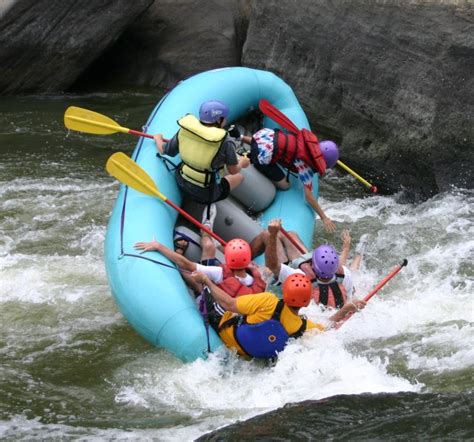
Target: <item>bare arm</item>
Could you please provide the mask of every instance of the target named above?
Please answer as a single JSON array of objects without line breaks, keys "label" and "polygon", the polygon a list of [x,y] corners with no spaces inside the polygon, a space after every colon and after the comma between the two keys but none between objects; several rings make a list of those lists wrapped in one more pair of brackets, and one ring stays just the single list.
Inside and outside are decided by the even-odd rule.
[{"label": "bare arm", "polygon": [[341,237],[343,241],[343,248],[340,257],[340,266],[346,265],[347,259],[349,254],[351,241],[351,237],[348,229],[344,229],[342,233]]},{"label": "bare arm", "polygon": [[278,260],[277,251],[277,241],[278,233],[280,230],[281,224],[281,220],[271,220],[268,226],[269,237],[268,235],[268,242],[265,249],[265,261],[266,265],[272,272],[277,279],[280,272],[281,264]]},{"label": "bare arm", "polygon": [[234,175],[240,172],[242,168],[246,168],[250,165],[250,160],[246,157],[248,156],[240,156],[238,164],[234,165],[227,165],[227,169],[230,174]]},{"label": "bare arm", "polygon": [[243,142],[250,145],[252,141],[252,136],[250,136],[242,135],[240,139]]},{"label": "bare arm", "polygon": [[138,250],[142,250],[142,254],[144,252],[156,250],[171,261],[175,263],[180,269],[185,270],[192,272],[196,271],[196,263],[189,260],[183,255],[179,254],[153,239],[151,242],[137,242],[134,247],[134,248]]},{"label": "bare arm", "polygon": [[329,318],[333,323],[328,327],[330,328],[334,327],[339,321],[343,320],[346,316],[362,309],[366,306],[366,302],[363,300],[354,300],[344,305],[342,308]]},{"label": "bare arm", "polygon": [[165,143],[162,134],[157,134],[153,136],[156,144],[157,151],[161,154],[163,154],[164,149],[163,147]]},{"label": "bare arm", "polygon": [[195,273],[193,276],[194,281],[202,284],[207,286],[210,290],[211,294],[215,301],[227,311],[236,313],[240,313],[237,308],[237,303],[235,298],[233,298],[224,291],[209,279],[205,274],[201,273]]},{"label": "bare arm", "polygon": [[315,198],[312,192],[308,187],[304,187],[304,192],[306,200],[308,203],[318,215],[323,223],[325,229],[329,232],[335,232],[336,227],[332,221],[328,218],[323,210]]}]

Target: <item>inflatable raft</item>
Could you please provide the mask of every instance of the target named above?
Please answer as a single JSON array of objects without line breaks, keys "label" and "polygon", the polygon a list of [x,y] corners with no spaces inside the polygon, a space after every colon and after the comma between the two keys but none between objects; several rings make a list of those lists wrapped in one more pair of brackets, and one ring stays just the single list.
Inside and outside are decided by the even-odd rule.
[{"label": "inflatable raft", "polygon": [[[150,241],[153,237],[171,249],[178,212],[157,198],[140,193],[129,187],[122,185],[113,209],[107,230],[105,245],[106,270],[112,293],[122,313],[136,331],[153,345],[167,349],[183,361],[191,361],[208,355],[208,339],[202,316],[180,275],[171,262],[157,252],[138,254],[133,247],[137,241]],[[259,99],[266,99],[282,111],[300,128],[309,128],[308,121],[291,88],[282,80],[270,72],[239,67],[213,70],[199,74],[181,82],[161,99],[153,111],[144,129],[149,134],[161,133],[169,139],[178,131],[177,120],[189,112],[197,116],[201,102],[211,99],[223,100],[230,107],[229,124],[258,108]],[[281,218],[286,231],[296,231],[307,246],[311,245],[314,226],[314,212],[305,202],[302,186],[296,177],[290,176],[291,186],[288,191],[276,191],[273,185],[252,167],[243,171],[246,176],[244,183],[226,200],[218,203],[214,231],[227,241],[234,237],[242,237],[249,242],[272,218]],[[181,205],[183,200],[167,158],[157,158],[153,139],[140,138],[132,157],[150,176],[164,195],[176,204]],[[209,338],[211,352],[223,344],[218,336],[211,328]],[[192,259],[198,259],[199,248],[193,245],[186,254]],[[202,215],[191,205],[182,207],[188,210],[200,221]],[[273,120],[263,119],[264,127],[279,127]],[[248,210],[259,213],[257,221],[247,215]],[[178,165],[179,156],[168,159]],[[313,187],[317,193],[317,175]],[[256,261],[263,263],[263,256]]]}]

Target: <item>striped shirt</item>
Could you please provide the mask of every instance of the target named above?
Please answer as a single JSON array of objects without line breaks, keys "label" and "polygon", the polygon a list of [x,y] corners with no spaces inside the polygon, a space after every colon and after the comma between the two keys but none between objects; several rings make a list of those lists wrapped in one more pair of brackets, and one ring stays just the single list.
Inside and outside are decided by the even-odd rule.
[{"label": "striped shirt", "polygon": [[[273,157],[274,147],[274,130],[267,128],[261,129],[253,135],[253,139],[256,141],[258,149],[258,156],[257,156],[259,164],[264,165],[269,165]],[[313,181],[314,173],[313,169],[301,160],[297,159],[294,161],[294,165],[297,171],[298,176],[305,188],[312,192],[313,190]]]}]

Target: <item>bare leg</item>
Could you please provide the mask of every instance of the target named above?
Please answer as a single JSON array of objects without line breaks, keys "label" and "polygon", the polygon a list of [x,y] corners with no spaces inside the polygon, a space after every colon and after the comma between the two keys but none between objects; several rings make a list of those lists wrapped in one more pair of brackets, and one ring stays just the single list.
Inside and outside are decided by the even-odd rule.
[{"label": "bare leg", "polygon": [[[201,230],[201,261],[209,259],[215,258],[216,252],[216,246],[214,241],[205,231]],[[217,209],[215,204],[211,204],[210,206],[204,208],[202,220],[202,224],[206,226],[209,230],[213,231],[214,220],[215,220],[217,213]]]},{"label": "bare leg", "polygon": [[181,275],[184,280],[189,287],[196,293],[201,293],[203,289],[202,285],[194,281],[194,279],[189,275],[191,274],[187,273],[181,272]]},{"label": "bare leg", "polygon": [[[279,239],[283,244],[286,250],[286,254],[289,261],[291,261],[301,256],[302,252],[285,236],[281,233],[279,233]],[[299,237],[296,232],[288,232],[291,237],[299,244],[304,253],[308,253],[308,250]]]},{"label": "bare leg", "polygon": [[353,259],[352,264],[351,262],[350,270],[355,271],[359,269],[363,256],[361,255],[356,255]]},{"label": "bare leg", "polygon": [[[268,231],[262,231],[251,241],[250,245],[252,252],[252,257],[258,256],[265,251],[266,247],[268,243],[269,235]],[[277,240],[277,255],[279,262],[288,262],[289,258],[282,243],[280,235]]]},{"label": "bare leg", "polygon": [[242,182],[244,180],[244,176],[240,173],[236,173],[238,174],[230,175],[231,174],[226,175],[224,179],[226,179],[228,182],[230,186],[231,191],[232,190],[239,186]]},{"label": "bare leg", "polygon": [[355,271],[359,269],[362,260],[368,244],[369,240],[369,234],[365,234],[360,237],[360,238],[355,250],[356,255],[355,255],[351,265],[349,269]]},{"label": "bare leg", "polygon": [[[278,263],[286,263],[291,260],[290,259],[287,254],[285,248],[282,243],[281,239],[278,235],[276,243],[276,252]],[[268,236],[269,238],[268,232],[264,232],[267,234],[264,236],[265,240],[265,253],[266,251],[266,247],[268,243]],[[267,259],[264,260],[267,261]]]},{"label": "bare leg", "polygon": [[268,242],[268,237],[269,235],[267,230],[260,232],[250,243],[250,245],[252,253],[252,258],[253,258],[260,255],[261,254],[265,251],[266,245]]},{"label": "bare leg", "polygon": [[278,181],[272,181],[273,183],[278,189],[283,190],[287,190],[290,186],[290,185],[289,181],[285,178],[277,182]]},{"label": "bare leg", "polygon": [[216,247],[214,242],[209,235],[203,233],[201,239],[201,245],[202,251],[201,258],[202,262],[203,260],[215,258],[216,252]]}]

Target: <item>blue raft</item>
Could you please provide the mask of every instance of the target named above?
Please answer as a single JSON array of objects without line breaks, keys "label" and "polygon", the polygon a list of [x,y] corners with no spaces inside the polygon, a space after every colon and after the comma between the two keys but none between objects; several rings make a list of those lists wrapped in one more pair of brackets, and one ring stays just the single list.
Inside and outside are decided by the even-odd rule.
[{"label": "blue raft", "polygon": [[[207,336],[202,317],[194,300],[190,295],[178,271],[169,267],[174,265],[157,252],[140,255],[132,248],[137,241],[149,241],[154,237],[169,248],[173,247],[173,231],[178,213],[160,200],[140,193],[122,184],[108,224],[105,245],[106,270],[112,293],[122,313],[136,331],[153,345],[167,349],[183,361],[191,361],[207,355]],[[188,112],[197,115],[200,104],[205,100],[216,99],[226,102],[230,108],[229,123],[237,120],[258,107],[259,100],[265,98],[282,111],[300,128],[309,128],[309,123],[291,88],[277,76],[269,72],[239,67],[213,70],[196,75],[180,83],[160,100],[148,120],[146,130],[149,134],[161,133],[167,138],[171,138],[178,129],[177,120]],[[287,191],[277,191],[275,199],[258,220],[264,227],[272,218],[282,218],[284,229],[296,231],[307,246],[311,245],[314,226],[314,213],[305,201],[302,186],[297,178],[291,177],[291,188]],[[173,173],[167,169],[165,161],[157,157],[155,144],[152,139],[140,138],[132,157],[152,178],[161,192],[179,206],[182,202],[182,196],[176,184]],[[215,331],[210,329],[210,346],[212,352],[223,344]],[[279,127],[273,120],[265,119],[264,127]],[[317,193],[317,175],[313,187]],[[167,265],[160,265],[153,261],[158,261]],[[170,159],[177,163],[178,157]]]}]

